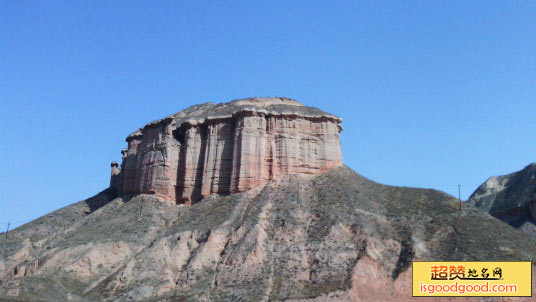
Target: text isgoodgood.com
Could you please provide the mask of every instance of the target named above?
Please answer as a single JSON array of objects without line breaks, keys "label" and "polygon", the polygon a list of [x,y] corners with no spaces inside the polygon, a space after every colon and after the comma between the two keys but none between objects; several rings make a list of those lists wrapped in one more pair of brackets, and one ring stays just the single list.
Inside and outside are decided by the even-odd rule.
[{"label": "text isgoodgood.com", "polygon": [[443,285],[439,284],[425,284],[421,281],[420,286],[420,293],[426,293],[430,295],[441,293],[456,293],[462,295],[466,293],[517,293],[517,285],[513,284],[495,284],[491,285],[487,282],[480,284],[459,284],[457,281],[453,284],[447,284]]}]

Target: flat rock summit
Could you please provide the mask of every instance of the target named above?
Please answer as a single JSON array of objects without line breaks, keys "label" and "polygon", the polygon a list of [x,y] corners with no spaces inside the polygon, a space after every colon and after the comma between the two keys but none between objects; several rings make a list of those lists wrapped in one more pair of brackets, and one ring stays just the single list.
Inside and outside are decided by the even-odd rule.
[{"label": "flat rock summit", "polygon": [[222,104],[207,103],[191,107],[165,118],[150,123],[127,137],[128,148],[123,150],[123,159],[121,172],[114,170],[114,186],[121,195],[152,194],[162,199],[184,203],[200,200],[214,193],[223,194],[240,192],[264,185],[272,180],[279,179],[292,174],[321,174],[336,166],[342,166],[342,159],[339,136],[341,119],[333,115],[286,98],[250,98]]},{"label": "flat rock summit", "polygon": [[[121,163],[112,162],[110,186],[96,195],[50,213],[0,236],[0,301],[245,301],[329,302],[342,301],[413,301],[411,285],[412,273],[411,262],[415,260],[469,260],[502,261],[513,260],[536,261],[536,240],[531,236],[501,221],[484,211],[437,190],[382,185],[361,176],[343,164],[339,137],[341,118],[286,98],[249,98],[221,104],[208,103],[194,106],[146,125],[128,136]],[[477,298],[418,298],[425,301],[533,301],[533,297],[519,298]]]}]

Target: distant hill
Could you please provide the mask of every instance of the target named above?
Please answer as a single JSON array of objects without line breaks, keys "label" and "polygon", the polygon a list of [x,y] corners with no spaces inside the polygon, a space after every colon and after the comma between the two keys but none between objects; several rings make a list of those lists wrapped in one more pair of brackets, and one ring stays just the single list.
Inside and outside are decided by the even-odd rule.
[{"label": "distant hill", "polygon": [[502,176],[497,176],[491,177],[478,188],[469,198],[468,203],[488,212],[492,215],[518,229],[536,238],[536,163],[532,163],[520,171]]}]

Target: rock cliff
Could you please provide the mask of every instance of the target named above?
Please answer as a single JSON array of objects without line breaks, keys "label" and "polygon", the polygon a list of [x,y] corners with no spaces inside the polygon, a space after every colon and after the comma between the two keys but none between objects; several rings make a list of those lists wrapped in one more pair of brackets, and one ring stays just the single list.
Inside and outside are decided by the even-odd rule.
[{"label": "rock cliff", "polygon": [[469,198],[468,203],[488,212],[499,219],[531,235],[536,238],[536,163],[532,163],[520,171],[512,173],[507,175],[491,177],[478,188]]},{"label": "rock cliff", "polygon": [[320,174],[342,164],[342,157],[339,136],[341,119],[318,109],[305,106],[297,101],[284,98],[249,98],[222,104],[207,103],[191,107],[165,118],[150,123],[127,137],[128,148],[123,151],[120,191],[122,195],[153,194],[161,199],[185,203],[199,200],[212,194],[224,194],[240,192],[265,185],[271,180],[280,179],[291,174]]}]

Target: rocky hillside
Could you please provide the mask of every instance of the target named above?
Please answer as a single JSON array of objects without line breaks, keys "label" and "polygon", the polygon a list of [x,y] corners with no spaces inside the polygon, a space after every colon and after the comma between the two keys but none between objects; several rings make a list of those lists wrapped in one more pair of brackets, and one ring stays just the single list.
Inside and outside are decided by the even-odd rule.
[{"label": "rocky hillside", "polygon": [[[385,186],[366,179],[346,167],[337,167],[319,176],[291,175],[284,179],[271,181],[266,186],[227,196],[213,195],[191,206],[166,202],[150,195],[140,195],[130,198],[114,198],[109,191],[46,215],[9,233],[8,240],[2,235],[3,256],[0,261],[0,296],[15,301],[407,301],[411,295],[411,260],[536,260],[536,240],[485,213],[465,204],[460,216],[458,200],[436,190]],[[527,298],[514,301],[531,301]]]},{"label": "rocky hillside", "polygon": [[488,212],[499,219],[511,225],[536,238],[536,163],[532,163],[520,171],[502,176],[495,176],[490,178],[475,191],[468,200],[468,203]]}]

